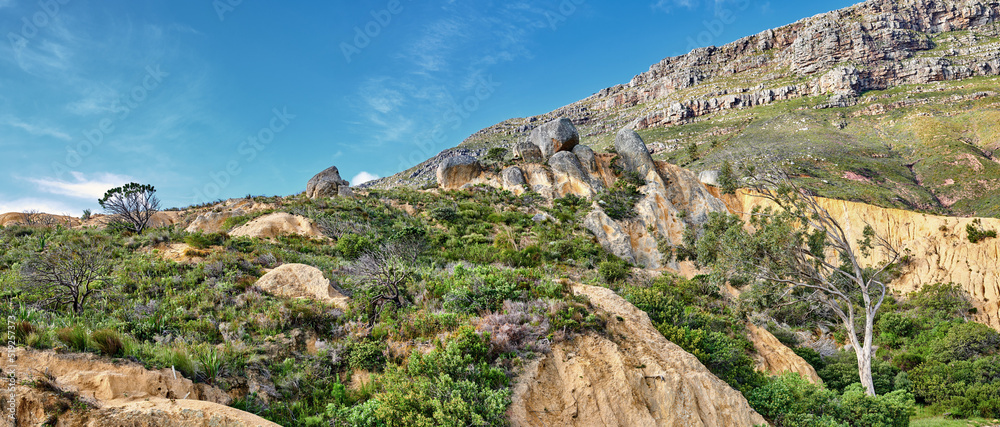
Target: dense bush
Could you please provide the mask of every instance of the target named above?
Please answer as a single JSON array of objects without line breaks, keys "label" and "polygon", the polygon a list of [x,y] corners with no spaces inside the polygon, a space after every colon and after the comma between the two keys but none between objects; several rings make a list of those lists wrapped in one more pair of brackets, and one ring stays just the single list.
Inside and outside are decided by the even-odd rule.
[{"label": "dense bush", "polygon": [[931,347],[931,357],[935,360],[947,363],[954,360],[967,360],[976,358],[983,355],[995,353],[1000,345],[1000,333],[983,324],[972,322],[958,324],[951,327],[943,338],[935,342]]},{"label": "dense bush", "polygon": [[625,279],[630,275],[630,271],[628,263],[616,257],[614,257],[608,260],[602,261],[598,266],[598,271],[599,273],[606,283],[613,283],[621,281]]},{"label": "dense bush", "polygon": [[905,391],[900,390],[879,396],[867,396],[859,383],[851,384],[842,395],[818,385],[810,383],[798,375],[790,373],[767,379],[764,384],[745,393],[750,404],[762,415],[773,422],[776,426],[787,427],[852,426],[863,427],[878,426],[887,427],[908,426],[914,404],[912,395]]},{"label": "dense bush", "polygon": [[364,340],[352,344],[349,348],[348,365],[353,369],[358,369],[372,371],[379,371],[385,366],[386,360],[384,353],[386,347],[384,343],[373,340]]},{"label": "dense bush", "polygon": [[448,343],[445,348],[432,351],[425,355],[417,351],[412,352],[405,366],[393,366],[376,379],[378,390],[367,403],[345,411],[338,411],[337,407],[331,408],[344,418],[359,419],[362,413],[371,417],[366,423],[372,426],[376,423],[387,426],[489,425],[501,425],[505,423],[505,412],[510,399],[507,376],[502,370],[490,366],[487,358],[490,338],[476,334],[472,329],[463,329],[457,338]]}]

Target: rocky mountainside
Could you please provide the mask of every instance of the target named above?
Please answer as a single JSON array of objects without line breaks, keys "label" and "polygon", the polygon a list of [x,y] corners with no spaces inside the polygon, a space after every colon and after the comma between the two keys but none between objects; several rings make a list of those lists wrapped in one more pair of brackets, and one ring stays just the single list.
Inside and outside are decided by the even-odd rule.
[{"label": "rocky mountainside", "polygon": [[437,164],[454,155],[484,156],[491,147],[511,148],[529,139],[530,131],[556,117],[568,117],[580,130],[581,142],[599,152],[609,148],[616,132],[624,126],[639,132],[657,160],[664,160],[699,171],[714,169],[724,160],[747,157],[746,151],[765,152],[773,159],[796,165],[802,178],[823,195],[895,207],[950,214],[1000,215],[1000,209],[982,194],[1000,187],[1000,161],[993,154],[1000,146],[1000,136],[992,125],[998,116],[996,84],[1000,68],[1000,2],[953,0],[871,0],[845,9],[822,14],[717,47],[700,48],[685,55],[665,59],[626,84],[604,89],[585,99],[541,116],[508,120],[470,135],[461,145],[397,175],[369,184],[375,187],[432,184]]}]

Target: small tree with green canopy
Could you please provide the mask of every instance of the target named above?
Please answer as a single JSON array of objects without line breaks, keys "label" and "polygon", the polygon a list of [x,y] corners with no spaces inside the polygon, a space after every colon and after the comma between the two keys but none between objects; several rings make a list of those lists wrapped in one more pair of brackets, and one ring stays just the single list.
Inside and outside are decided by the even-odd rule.
[{"label": "small tree with green canopy", "polygon": [[[836,315],[846,329],[849,342],[856,354],[860,381],[868,395],[876,395],[871,373],[873,328],[876,315],[886,296],[886,271],[900,258],[900,254],[887,240],[876,234],[870,225],[865,226],[862,240],[853,245],[844,226],[825,209],[814,196],[793,183],[780,170],[774,169],[762,177],[755,178],[750,187],[759,196],[773,203],[775,208],[755,208],[749,215],[749,228],[736,217],[714,213],[706,224],[696,249],[698,263],[713,267],[713,277],[720,283],[730,280],[736,283],[753,282],[757,288],[755,293],[769,300],[761,306],[775,307],[785,303],[807,301],[821,305]],[[867,257],[876,249],[884,251],[886,262],[871,266],[864,266],[862,256]]]},{"label": "small tree with green canopy", "polygon": [[738,183],[737,178],[733,170],[731,163],[727,160],[722,163],[718,180],[723,195],[724,194],[735,194],[738,187]]},{"label": "small tree with green canopy", "polygon": [[133,183],[128,184],[108,190],[98,202],[103,209],[112,217],[112,222],[118,222],[126,225],[129,230],[136,233],[141,233],[148,225],[150,220],[160,208],[159,200],[155,196],[156,191],[152,185]]}]

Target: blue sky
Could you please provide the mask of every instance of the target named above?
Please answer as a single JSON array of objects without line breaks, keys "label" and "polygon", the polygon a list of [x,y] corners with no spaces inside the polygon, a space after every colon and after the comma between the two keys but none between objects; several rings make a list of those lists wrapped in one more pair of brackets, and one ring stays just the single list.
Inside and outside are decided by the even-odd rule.
[{"label": "blue sky", "polygon": [[248,195],[287,195],[303,191],[308,178],[333,164],[345,179],[357,181],[398,172],[461,142],[470,133],[508,118],[542,114],[628,80],[665,57],[679,55],[701,45],[720,45],[757,32],[852,4],[848,1],[809,2],[778,0],[651,0],[633,1],[561,0],[508,1],[402,0],[306,2],[267,2],[251,0],[42,0],[0,0],[0,133],[0,212],[35,210],[79,216],[83,209],[99,210],[96,201],[108,188],[131,181],[153,184],[166,208]]}]

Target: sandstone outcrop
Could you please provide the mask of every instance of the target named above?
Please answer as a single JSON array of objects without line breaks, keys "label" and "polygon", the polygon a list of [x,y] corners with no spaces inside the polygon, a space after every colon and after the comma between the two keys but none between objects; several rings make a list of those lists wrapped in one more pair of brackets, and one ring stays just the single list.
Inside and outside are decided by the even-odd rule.
[{"label": "sandstone outcrop", "polygon": [[740,393],[712,374],[696,358],[662,336],[651,323],[647,315],[608,289],[575,284],[571,287],[575,293],[587,296],[594,305],[608,313],[608,337],[591,332],[552,346],[552,352],[529,364],[514,385],[512,403],[507,413],[514,426],[658,426],[750,426],[765,424],[765,420],[752,409]]},{"label": "sandstone outcrop", "polygon": [[439,164],[437,171],[437,180],[439,185],[444,189],[453,190],[474,182],[479,177],[482,172],[482,166],[477,159],[471,156],[461,155],[446,159]]},{"label": "sandstone outcrop", "polygon": [[312,177],[307,183],[306,196],[312,199],[324,198],[342,196],[351,196],[350,182],[342,179],[336,166],[332,166],[328,168]]},{"label": "sandstone outcrop", "polygon": [[559,118],[548,122],[534,129],[530,135],[530,141],[539,148],[543,157],[548,158],[560,151],[571,151],[580,141],[580,136],[576,128],[571,120],[567,118]]},{"label": "sandstone outcrop", "polygon": [[320,301],[346,310],[350,299],[336,291],[320,270],[314,267],[302,264],[284,264],[266,273],[256,281],[255,286],[268,293],[288,298],[305,298]]},{"label": "sandstone outcrop", "polygon": [[[819,198],[821,205],[833,215],[845,229],[852,243],[862,239],[865,225],[870,224],[877,234],[884,237],[901,251],[910,253],[911,264],[903,268],[901,276],[890,284],[893,289],[904,294],[915,291],[925,284],[953,282],[961,286],[970,296],[977,312],[975,319],[1000,331],[1000,270],[997,266],[997,261],[1000,257],[1000,239],[987,239],[978,243],[969,242],[965,228],[977,218],[959,218],[938,216],[894,209],[882,208],[860,203]],[[770,206],[766,200],[741,191],[737,196],[727,196],[727,203],[736,214],[750,212],[754,206]],[[981,228],[1000,231],[1000,219],[980,218]],[[871,256],[862,260],[869,263],[884,261],[884,254],[874,250]]]},{"label": "sandstone outcrop", "polygon": [[219,205],[214,206],[211,210],[199,213],[184,230],[190,233],[200,232],[203,233],[216,233],[225,231],[222,225],[230,218],[237,217],[274,208],[272,204],[260,203],[246,199],[229,199]]},{"label": "sandstone outcrop", "polygon": [[756,353],[754,357],[757,369],[774,375],[778,375],[787,372],[797,373],[807,380],[815,384],[820,384],[822,381],[813,367],[801,357],[782,343],[772,334],[764,328],[748,323],[748,338],[753,344]]},{"label": "sandstone outcrop", "polygon": [[[18,348],[13,366],[5,357],[0,363],[5,373],[16,373],[19,383],[15,390],[18,425],[42,425],[54,415],[58,415],[58,425],[75,427],[134,426],[269,426],[277,425],[254,415],[225,406],[232,399],[220,389],[203,384],[196,384],[170,369],[149,370],[138,364],[126,362],[110,362],[89,354],[58,354],[52,351],[41,351]],[[51,384],[53,388],[78,396],[74,411],[50,413],[51,408],[59,409],[68,395],[26,385],[32,381]],[[7,413],[8,399],[2,399],[0,409]]]},{"label": "sandstone outcrop", "polygon": [[560,194],[574,194],[586,197],[592,197],[603,190],[603,185],[599,179],[592,178],[589,172],[585,170],[577,156],[571,151],[561,151],[553,155],[549,158],[548,163],[552,170],[556,179],[556,192]]},{"label": "sandstone outcrop", "polygon": [[284,235],[291,235],[295,234],[308,237],[321,239],[326,237],[322,232],[317,225],[307,218],[300,216],[282,212],[276,212],[255,219],[245,224],[230,231],[229,235],[235,237],[251,237],[272,239]]},{"label": "sandstone outcrop", "polygon": [[[681,244],[685,228],[705,223],[709,213],[726,211],[725,204],[711,193],[692,172],[665,162],[654,161],[641,137],[631,129],[621,129],[615,141],[616,150],[626,170],[637,173],[645,182],[639,189],[641,197],[635,205],[636,217],[616,221],[605,213],[600,203],[594,203],[594,208],[584,220],[584,225],[608,251],[627,261],[649,269],[669,268],[680,271],[682,267],[676,262],[663,256],[660,251],[661,242],[671,246]],[[522,194],[525,185],[542,196],[551,199],[573,195],[594,200],[618,180],[613,171],[614,155],[594,153],[589,147],[577,145],[571,150],[556,152],[548,158],[547,164],[524,163],[506,168],[498,175],[481,169],[477,161],[470,156],[454,157],[441,163],[439,170],[439,186],[444,189],[456,189],[471,184],[481,184],[509,190],[517,194]],[[572,123],[559,125],[572,127]]]}]

